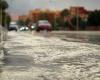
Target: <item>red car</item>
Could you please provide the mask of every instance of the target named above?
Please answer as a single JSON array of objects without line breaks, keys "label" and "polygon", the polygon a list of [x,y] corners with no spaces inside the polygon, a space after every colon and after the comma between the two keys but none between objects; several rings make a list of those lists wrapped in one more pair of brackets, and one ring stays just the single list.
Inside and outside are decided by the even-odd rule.
[{"label": "red car", "polygon": [[49,21],[47,20],[39,20],[37,24],[36,32],[37,31],[38,32],[42,30],[51,31],[52,29],[52,27]]}]

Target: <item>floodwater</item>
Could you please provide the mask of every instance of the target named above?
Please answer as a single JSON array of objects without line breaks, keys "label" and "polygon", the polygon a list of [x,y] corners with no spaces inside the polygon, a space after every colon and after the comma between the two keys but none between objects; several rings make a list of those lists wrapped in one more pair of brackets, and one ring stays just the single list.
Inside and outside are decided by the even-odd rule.
[{"label": "floodwater", "polygon": [[90,44],[91,43],[100,45],[100,36],[94,35],[96,36],[90,36],[89,39]]},{"label": "floodwater", "polygon": [[35,34],[30,35],[29,33],[19,32],[20,33],[13,32],[9,32],[8,35],[9,36],[7,41],[5,45],[6,53],[4,63],[6,63],[1,66],[0,80],[100,80],[100,49],[99,40],[100,38],[97,36],[88,36],[88,38],[86,38],[87,36],[81,40],[77,39],[73,39],[64,37],[58,37],[49,35],[49,38],[47,35]]}]

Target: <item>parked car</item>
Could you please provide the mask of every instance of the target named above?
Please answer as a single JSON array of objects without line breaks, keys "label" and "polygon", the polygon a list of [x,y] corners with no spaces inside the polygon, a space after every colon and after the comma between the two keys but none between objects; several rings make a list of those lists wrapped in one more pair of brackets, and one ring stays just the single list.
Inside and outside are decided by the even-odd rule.
[{"label": "parked car", "polygon": [[39,20],[37,23],[36,31],[38,32],[42,30],[51,31],[52,29],[52,27],[49,21],[47,20]]},{"label": "parked car", "polygon": [[18,26],[15,24],[10,24],[9,28],[7,29],[10,31],[15,30],[13,31],[17,31],[18,30]]}]

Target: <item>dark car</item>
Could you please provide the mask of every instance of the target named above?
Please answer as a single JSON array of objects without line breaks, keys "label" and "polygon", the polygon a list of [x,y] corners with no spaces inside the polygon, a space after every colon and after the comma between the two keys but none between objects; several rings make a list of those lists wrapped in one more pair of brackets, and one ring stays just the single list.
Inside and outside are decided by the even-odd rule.
[{"label": "dark car", "polygon": [[36,31],[38,32],[42,30],[51,31],[52,29],[52,27],[49,21],[47,20],[39,20],[37,24]]},{"label": "dark car", "polygon": [[10,31],[15,30],[13,31],[17,31],[17,28],[18,26],[14,24],[11,24],[8,29]]}]

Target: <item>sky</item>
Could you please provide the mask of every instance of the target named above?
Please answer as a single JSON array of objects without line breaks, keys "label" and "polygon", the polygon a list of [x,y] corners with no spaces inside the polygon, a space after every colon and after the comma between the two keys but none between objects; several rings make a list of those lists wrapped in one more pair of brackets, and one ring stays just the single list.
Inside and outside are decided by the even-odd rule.
[{"label": "sky", "polygon": [[100,0],[5,0],[8,2],[9,6],[8,12],[10,13],[23,14],[27,14],[28,12],[28,11],[36,9],[48,9],[48,8],[52,10],[61,10],[67,8],[69,9],[71,6],[84,6],[87,10],[91,10],[100,9]]}]

